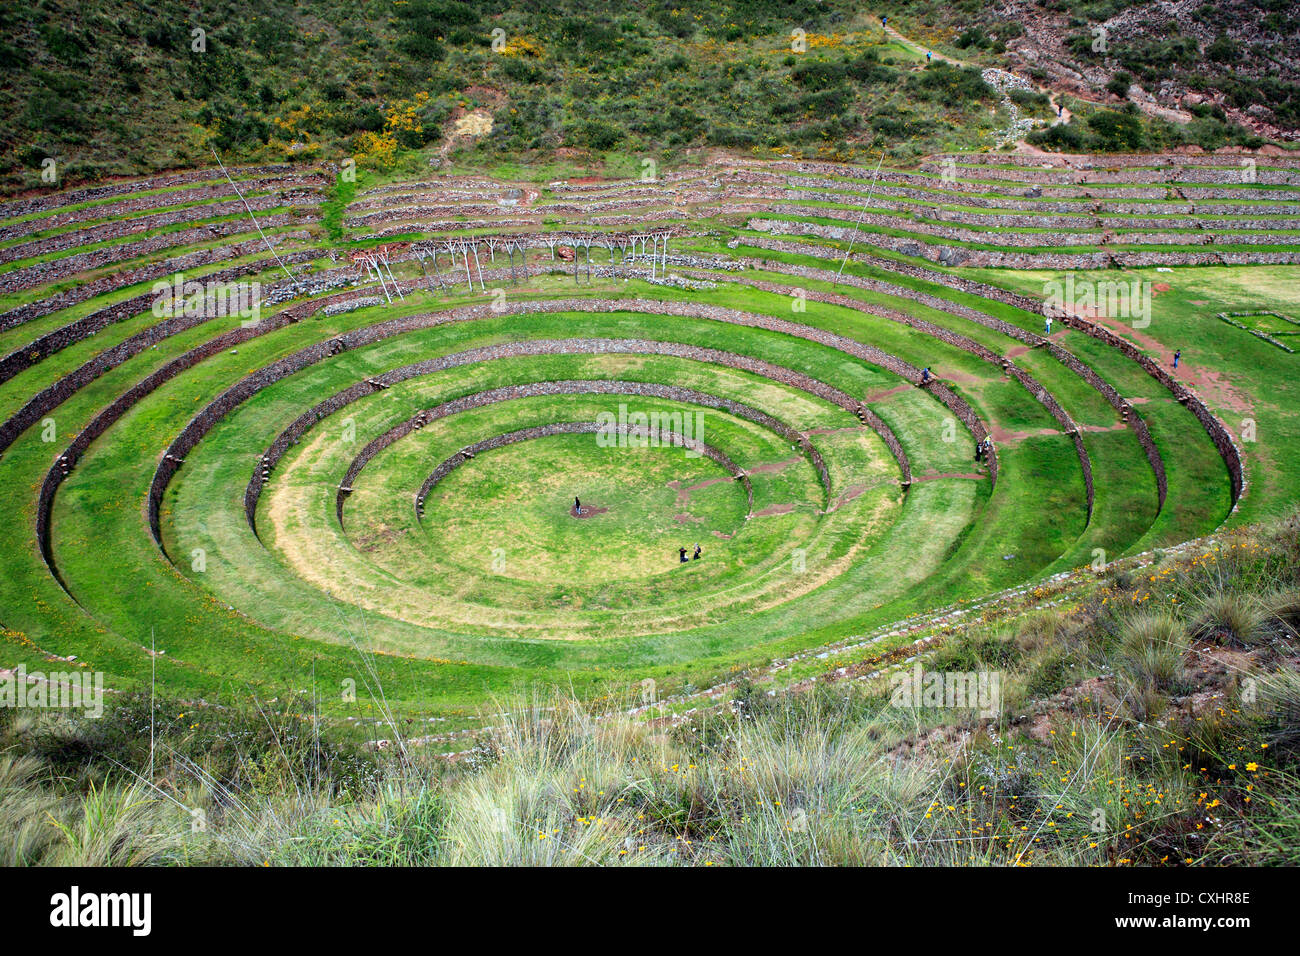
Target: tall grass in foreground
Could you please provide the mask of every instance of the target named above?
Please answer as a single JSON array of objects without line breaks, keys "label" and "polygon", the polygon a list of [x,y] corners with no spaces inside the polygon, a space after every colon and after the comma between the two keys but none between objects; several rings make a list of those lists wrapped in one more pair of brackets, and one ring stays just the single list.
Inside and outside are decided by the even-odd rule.
[{"label": "tall grass in foreground", "polygon": [[[864,711],[860,699],[818,694],[795,705],[781,700],[764,716],[667,732],[621,715],[597,714],[561,697],[546,717],[516,715],[470,767],[435,766],[434,760],[384,763],[373,785],[353,794],[325,784],[235,792],[222,785],[179,793],[160,780],[155,786],[119,778],[66,794],[35,760],[8,757],[0,767],[0,826],[11,836],[5,862],[92,865],[199,863],[259,865],[976,865],[1295,861],[1296,777],[1292,769],[1258,774],[1232,762],[1247,734],[1275,724],[1274,740],[1294,739],[1296,721],[1272,702],[1194,743],[1184,727],[1140,728],[1121,710],[1055,719],[1045,742],[1002,728],[955,726],[926,716]],[[1190,747],[1210,772],[1190,774],[1181,766]],[[194,827],[191,806],[202,808],[206,826]]]},{"label": "tall grass in foreground", "polygon": [[[125,697],[99,722],[61,714],[0,714],[0,826],[5,864],[154,865],[194,863],[254,865],[1264,865],[1300,861],[1300,676],[1295,663],[1300,531],[1292,522],[1201,554],[1105,580],[1070,613],[1033,610],[990,624],[963,624],[926,656],[927,671],[997,671],[1004,693],[993,715],[959,707],[900,707],[882,681],[851,685],[821,682],[799,693],[774,693],[744,681],[723,706],[672,719],[665,711],[635,712],[630,691],[587,704],[553,688],[492,706],[494,724],[463,757],[450,762],[409,743],[379,750],[317,733],[308,702],[199,710]],[[151,766],[144,726],[160,731]]]}]

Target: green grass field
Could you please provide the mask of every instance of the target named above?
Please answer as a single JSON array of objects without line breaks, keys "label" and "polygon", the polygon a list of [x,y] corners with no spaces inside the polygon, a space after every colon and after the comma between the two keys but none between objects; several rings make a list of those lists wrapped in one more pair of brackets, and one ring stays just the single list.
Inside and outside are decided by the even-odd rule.
[{"label": "green grass field", "polygon": [[[1291,266],[1263,261],[1295,251],[1296,175],[1287,161],[1265,162],[1255,192],[1204,183],[1200,165],[1179,174],[1213,209],[1214,249],[1262,260],[1232,267],[1177,265],[1197,250],[1189,215],[1164,193],[1126,182],[1119,166],[1093,214],[1119,237],[1133,215],[1138,242],[1113,249],[1175,263],[1103,271],[1106,277],[1152,284],[1152,323],[1135,331],[1114,315],[1086,315],[1165,367],[1183,349],[1176,377],[1205,408],[1202,420],[1146,367],[1077,324],[1057,323],[1047,349],[1039,303],[1050,280],[1096,276],[1092,270],[945,265],[940,249],[1043,260],[1097,248],[1102,230],[1051,225],[1079,199],[1067,182],[1026,199],[1027,164],[964,162],[955,180],[936,161],[888,171],[879,191],[866,189],[871,170],[774,162],[686,166],[654,180],[582,178],[582,167],[460,169],[418,182],[372,172],[324,191],[280,251],[297,254],[292,271],[324,282],[310,291],[286,288],[283,270],[249,244],[223,259],[210,241],[114,262],[116,241],[88,243],[110,258],[89,272],[62,269],[77,247],[11,262],[14,283],[0,303],[0,420],[12,421],[0,465],[0,610],[7,666],[73,658],[124,690],[153,679],[179,697],[237,701],[315,688],[326,715],[371,718],[387,707],[469,728],[479,707],[523,687],[558,683],[585,697],[651,679],[666,693],[683,693],[874,633],[882,653],[905,641],[892,622],[1290,511],[1300,482],[1286,459],[1297,423],[1287,351],[1218,319],[1219,312],[1300,313]],[[132,270],[194,253],[193,279],[232,268],[276,291],[258,324],[209,354],[187,357],[240,324],[222,316],[169,325],[146,306],[153,283]],[[697,426],[708,454],[606,441],[571,429],[633,414]],[[31,210],[0,218],[20,242],[132,219],[114,200],[69,197],[78,221],[49,230]],[[598,245],[564,257],[534,239],[525,280],[509,271],[495,215],[566,246],[584,228]],[[154,541],[148,500],[166,450],[198,415],[205,425],[162,490]],[[668,261],[630,260],[605,239],[671,228]],[[1243,460],[1246,494],[1234,503],[1228,462],[1206,427],[1220,421]],[[162,189],[146,181],[125,193],[164,209],[189,208],[188,184]],[[383,247],[391,257],[382,285],[346,256]],[[570,428],[462,456],[464,448],[530,429]],[[1032,217],[1041,207],[1045,225],[992,226],[997,216]],[[1251,327],[1286,337],[1286,320],[1256,316]],[[477,262],[444,246],[477,235]],[[997,468],[974,457],[981,436],[990,437]],[[950,238],[966,216],[980,241]],[[143,295],[120,315],[100,311]],[[279,448],[262,482],[262,455]]]},{"label": "green grass field", "polygon": [[[1203,875],[1195,906],[1133,881],[1070,925],[1139,926],[1143,909],[1171,928],[1247,928],[1268,918],[1259,869],[1300,862],[1300,187],[1299,16],[1283,1],[970,4],[898,0],[878,8],[836,0],[525,4],[509,0],[192,0],[183,11],[109,0],[1,7],[0,335],[0,866],[161,866],[158,936],[178,927],[179,866],[758,866],[1239,867],[1247,879]],[[101,928],[153,912],[151,894],[86,892],[61,915]],[[63,896],[24,878],[23,892],[59,926]]]}]

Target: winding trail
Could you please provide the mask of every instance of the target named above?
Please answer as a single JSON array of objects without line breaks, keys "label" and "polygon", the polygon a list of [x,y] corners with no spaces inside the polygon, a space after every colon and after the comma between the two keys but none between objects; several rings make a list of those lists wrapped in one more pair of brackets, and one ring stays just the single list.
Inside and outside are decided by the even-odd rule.
[{"label": "winding trail", "polygon": [[[886,25],[882,28],[886,35],[898,43],[921,54],[930,54],[933,58],[956,66],[980,69],[983,74],[993,72],[1013,78],[1026,86],[1046,95],[1056,115],[1048,125],[1053,126],[1070,123],[1073,119],[1071,112],[1058,102],[1056,91],[1041,85],[1022,75],[999,68],[988,68],[972,62],[952,57],[926,47],[906,37],[894,28]],[[1004,106],[1011,105],[1008,94],[999,86],[994,85],[1003,100]],[[1018,149],[1031,151],[1035,149],[1022,139],[1018,139],[1015,144]],[[1018,107],[1011,111],[1013,116],[1018,115]],[[985,75],[986,82],[990,79]]]}]

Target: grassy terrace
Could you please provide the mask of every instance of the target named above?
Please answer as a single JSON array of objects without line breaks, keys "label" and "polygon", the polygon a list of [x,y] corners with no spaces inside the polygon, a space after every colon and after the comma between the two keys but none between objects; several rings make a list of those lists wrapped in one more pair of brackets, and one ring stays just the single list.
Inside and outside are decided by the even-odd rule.
[{"label": "grassy terrace", "polygon": [[[72,655],[126,688],[157,672],[177,696],[232,699],[357,680],[409,713],[450,716],[449,729],[469,726],[480,703],[534,682],[556,681],[593,695],[613,681],[652,678],[670,690],[709,682],[859,635],[907,616],[1115,558],[1283,512],[1298,490],[1283,457],[1296,429],[1285,351],[1217,320],[1218,311],[1296,310],[1292,266],[1193,267],[1125,272],[1156,287],[1151,327],[1135,331],[1098,317],[1166,367],[1173,348],[1185,350],[1178,374],[1224,423],[1242,448],[1250,487],[1234,512],[1225,462],[1192,412],[1132,359],[1080,330],[1057,325],[1051,338],[1129,402],[1148,428],[1169,486],[1161,509],[1149,454],[1101,391],[1031,339],[1044,331],[1042,314],[953,286],[963,277],[1035,297],[1064,270],[955,269],[872,245],[872,236],[1033,255],[1096,251],[1101,229],[993,227],[987,219],[1087,201],[1122,235],[1123,217],[1156,218],[1173,238],[1204,222],[1217,250],[1261,254],[1300,249],[1296,229],[1236,229],[1235,218],[1285,223],[1298,190],[1261,183],[1251,198],[1204,199],[1233,211],[1200,217],[1161,209],[1168,199],[1078,199],[1049,184],[1031,202],[1023,184],[971,165],[952,183],[924,170],[898,170],[876,194],[882,215],[898,200],[936,226],[977,228],[988,241],[961,244],[905,227],[863,227],[837,280],[848,243],[807,234],[771,237],[750,226],[757,218],[846,227],[860,212],[871,170],[835,175],[746,163],[766,176],[713,189],[707,175],[570,190],[516,178],[400,183],[367,175],[328,196],[303,241],[293,225],[266,231],[280,253],[300,253],[323,278],[349,272],[347,253],[386,244],[406,297],[265,329],[157,384],[96,438],[57,490],[50,515],[51,556],[67,592],[43,562],[35,535],[39,488],[66,445],[131,386],[239,323],[214,317],[127,357],[111,350],[161,322],[146,310],[46,355],[0,386],[0,421],[98,355],[118,355],[2,455],[0,609],[7,665]],[[525,284],[500,271],[468,291],[463,266],[438,265],[451,291],[437,292],[405,242],[525,232],[622,235],[671,226],[670,282],[594,248],[592,280],[535,243]],[[597,421],[622,406],[704,421],[703,441],[745,471],[754,497],[716,461],[674,448],[602,447],[590,433],[532,438],[476,455],[438,483],[417,517],[414,495],[437,465],[472,444],[529,427]],[[145,502],[163,449],[224,390],[300,351],[407,315],[451,318],[318,357],[221,414],[170,482],[160,510],[164,553],[150,537]],[[5,310],[99,279],[103,292],[0,333],[0,352],[18,353],[42,336],[151,288],[128,270],[182,252],[256,238],[243,232],[4,295]],[[357,385],[436,358],[453,363],[367,393],[313,424],[277,463],[258,499],[256,536],[244,516],[244,493],[264,451],[308,408]],[[356,474],[340,526],[334,505],[339,486],[363,447],[422,410],[510,386],[535,392],[450,414],[387,445]],[[184,198],[198,183],[167,190],[161,204],[33,230],[7,246],[204,204]],[[807,436],[803,447],[757,421],[706,404],[635,394],[641,386],[674,387],[738,404]],[[897,438],[913,476],[906,488],[883,436],[813,387],[858,400]],[[433,232],[409,207],[460,203],[487,208],[435,219],[476,225]],[[999,468],[994,484],[956,407],[991,434]],[[788,206],[790,190],[811,191],[806,214],[727,212],[727,205]],[[268,258],[263,250],[186,270],[189,279]],[[1009,245],[998,237],[1068,234],[1070,247]],[[120,244],[126,237],[7,264],[6,270]],[[323,698],[336,716],[375,713],[366,692],[357,706]],[[926,366],[958,405],[914,381]],[[1176,242],[1120,247],[1174,253],[1206,247]],[[699,542],[705,559],[679,567],[676,548]],[[356,293],[343,286],[311,294],[320,307]],[[491,222],[540,214],[537,226],[494,229]],[[1083,456],[1045,402],[1078,426]],[[604,383],[599,392],[543,393],[567,383]],[[1151,204],[1153,214],[1106,211],[1114,202]],[[247,277],[274,288],[284,273],[270,267]],[[564,299],[580,304],[529,314],[528,304]],[[508,189],[533,189],[536,198],[497,205]],[[568,513],[575,493],[594,511],[578,519]],[[1233,235],[1263,232],[1268,244],[1232,243]],[[557,207],[614,202],[588,215]],[[1084,466],[1090,469],[1095,505],[1088,515]],[[263,315],[308,302],[302,291]],[[880,652],[907,644],[899,634],[881,639]],[[502,288],[505,311],[481,310]],[[1256,216],[1255,207],[1281,202],[1287,211]]]}]

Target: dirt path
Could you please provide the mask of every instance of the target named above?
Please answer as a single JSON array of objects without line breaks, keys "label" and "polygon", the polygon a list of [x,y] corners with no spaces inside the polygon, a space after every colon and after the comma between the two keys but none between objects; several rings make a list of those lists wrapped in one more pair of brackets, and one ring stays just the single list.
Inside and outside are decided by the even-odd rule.
[{"label": "dirt path", "polygon": [[[999,68],[988,68],[972,62],[952,57],[926,47],[906,37],[890,26],[884,26],[884,32],[888,37],[909,48],[955,66],[979,69],[983,74],[991,69],[1015,78],[1028,87],[1047,95],[1052,108],[1057,114],[1049,126],[1071,123],[1072,114],[1057,102],[1057,91],[1041,85],[1019,74]],[[1015,144],[1018,149],[1032,151],[1036,149],[1021,139],[1017,139]],[[1005,106],[1010,102],[1008,94],[1000,87],[995,85],[995,88],[1003,98]],[[1018,115],[1018,111],[1012,110],[1013,117]]]},{"label": "dirt path", "polygon": [[1230,412],[1245,414],[1251,413],[1254,404],[1249,395],[1236,388],[1222,373],[1197,363],[1194,358],[1185,355],[1181,357],[1177,369],[1173,367],[1174,350],[1152,337],[1132,328],[1127,321],[1098,314],[1094,311],[1086,317],[1119,336],[1127,339],[1157,360],[1172,376],[1215,405]]},{"label": "dirt path", "polygon": [[935,58],[954,65],[963,66],[975,66],[969,62],[953,58],[925,47],[898,32],[895,28],[886,25],[883,30],[887,36],[903,45],[921,53],[929,53]]}]

